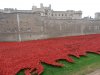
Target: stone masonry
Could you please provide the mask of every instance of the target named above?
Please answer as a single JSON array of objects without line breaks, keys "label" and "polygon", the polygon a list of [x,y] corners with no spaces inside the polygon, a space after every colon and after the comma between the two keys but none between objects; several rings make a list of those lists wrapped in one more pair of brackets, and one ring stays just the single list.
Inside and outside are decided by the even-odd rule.
[{"label": "stone masonry", "polygon": [[[74,18],[76,17],[71,16],[71,18],[67,18],[69,17],[67,15],[66,19],[64,13],[60,18],[58,13],[58,17],[57,14],[53,13],[53,16],[51,15],[50,17],[50,14],[52,14],[52,12],[56,12],[57,11],[52,11],[49,15],[50,10],[49,12],[48,10],[48,13],[43,12],[39,11],[33,12],[33,8],[32,11],[26,10],[23,11],[19,10],[12,10],[8,12],[7,8],[5,12],[3,9],[0,13],[0,41],[22,41],[29,40],[40,39],[56,37],[67,36],[74,35],[78,35],[91,34],[100,33],[100,20],[98,19],[85,19],[81,18],[81,12],[79,11],[75,12],[77,11],[71,11],[74,12],[73,15],[77,13],[78,15],[78,17]],[[48,9],[51,10],[51,6],[47,7],[43,7],[43,5],[41,5],[41,10],[43,11],[42,9]],[[62,14],[60,11],[59,13],[61,13],[60,15]],[[35,6],[34,9],[36,9]],[[39,10],[40,10],[40,9],[36,8]],[[62,12],[65,13],[65,12],[66,11]],[[44,13],[44,17],[43,15]]]}]

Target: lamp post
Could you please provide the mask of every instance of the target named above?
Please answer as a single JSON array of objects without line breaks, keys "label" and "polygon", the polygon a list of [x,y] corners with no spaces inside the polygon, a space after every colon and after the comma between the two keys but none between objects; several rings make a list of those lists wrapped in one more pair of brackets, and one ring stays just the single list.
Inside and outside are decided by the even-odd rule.
[{"label": "lamp post", "polygon": [[20,23],[19,14],[17,12],[17,19],[18,31],[18,38],[20,42],[21,40],[20,29]]}]

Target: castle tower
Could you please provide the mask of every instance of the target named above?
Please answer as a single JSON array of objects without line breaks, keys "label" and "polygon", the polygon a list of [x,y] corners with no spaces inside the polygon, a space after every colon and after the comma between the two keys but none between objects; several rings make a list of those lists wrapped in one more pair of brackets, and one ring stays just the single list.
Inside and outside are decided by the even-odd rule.
[{"label": "castle tower", "polygon": [[33,10],[37,9],[37,5],[36,7],[33,3],[32,10]]},{"label": "castle tower", "polygon": [[40,3],[40,8],[43,8],[43,3]]},{"label": "castle tower", "polygon": [[51,4],[49,4],[49,9],[51,9]]}]

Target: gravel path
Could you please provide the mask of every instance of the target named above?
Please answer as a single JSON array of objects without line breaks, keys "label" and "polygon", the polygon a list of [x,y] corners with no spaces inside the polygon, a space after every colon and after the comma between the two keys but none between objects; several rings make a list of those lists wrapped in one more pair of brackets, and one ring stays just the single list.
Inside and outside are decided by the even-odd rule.
[{"label": "gravel path", "polygon": [[100,75],[100,69],[97,70],[89,74],[86,75]]}]

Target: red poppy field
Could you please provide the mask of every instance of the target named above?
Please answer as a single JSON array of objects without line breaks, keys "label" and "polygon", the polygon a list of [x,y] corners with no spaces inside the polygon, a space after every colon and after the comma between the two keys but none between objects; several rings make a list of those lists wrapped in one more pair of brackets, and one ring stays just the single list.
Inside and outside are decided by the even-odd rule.
[{"label": "red poppy field", "polygon": [[89,52],[100,54],[100,34],[90,34],[92,35],[87,35],[73,36],[69,36],[56,38],[40,40],[36,40],[23,42],[1,42],[0,45],[0,75],[16,75],[21,69],[25,69],[25,74],[27,75],[31,75],[31,73],[35,71],[38,75],[42,75],[40,74],[43,73],[44,69],[41,63],[44,63],[55,66],[63,66],[63,64],[57,62],[58,60],[63,59],[64,59],[69,62],[72,63],[75,61],[70,57],[71,55],[76,57],[79,58],[81,57],[79,56],[84,56]]}]

